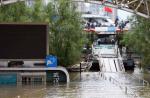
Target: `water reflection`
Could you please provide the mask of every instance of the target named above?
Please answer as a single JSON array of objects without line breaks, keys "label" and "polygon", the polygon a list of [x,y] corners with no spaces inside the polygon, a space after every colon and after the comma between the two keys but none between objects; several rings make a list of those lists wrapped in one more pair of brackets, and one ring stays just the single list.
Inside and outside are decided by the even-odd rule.
[{"label": "water reflection", "polygon": [[[132,86],[131,89],[134,93],[137,93],[135,94],[139,97],[137,98],[150,98],[150,92],[149,94],[150,90],[150,86],[144,86],[146,87],[138,86]],[[128,74],[137,76],[139,79],[143,79],[149,82],[150,84],[150,74],[148,73],[143,72],[143,70],[137,66],[136,66],[134,70],[135,71],[127,71]],[[134,81],[132,82],[136,82],[138,81]],[[142,82],[141,83],[142,85]]]},{"label": "water reflection", "polygon": [[[149,94],[150,88],[148,87],[144,87],[136,86],[131,84],[130,86],[130,90],[134,91],[134,94],[135,92],[137,96],[136,96],[128,91],[128,94],[125,93],[125,89],[123,88],[121,88],[115,84],[114,84],[107,80],[101,78],[99,74],[99,72],[83,72],[81,75],[81,79],[80,77],[80,73],[70,73],[71,82],[68,84],[61,84],[63,83],[56,84],[38,85],[40,84],[22,85],[6,85],[8,86],[1,85],[0,88],[0,98],[135,98],[149,98],[148,92]],[[143,74],[142,73],[138,73],[141,74],[141,75],[138,76],[143,77],[149,77],[149,75],[147,74],[142,75]],[[133,73],[130,73],[130,75],[134,74],[135,76],[137,73],[135,75],[134,71]],[[136,80],[135,80],[131,82],[136,82]],[[126,80],[128,79],[130,78],[126,78]],[[120,77],[122,76],[120,75],[119,75]]]},{"label": "water reflection", "polygon": [[0,86],[0,98],[43,98],[45,94],[45,91],[46,89],[44,85],[26,85],[18,86],[13,85],[9,86]]}]

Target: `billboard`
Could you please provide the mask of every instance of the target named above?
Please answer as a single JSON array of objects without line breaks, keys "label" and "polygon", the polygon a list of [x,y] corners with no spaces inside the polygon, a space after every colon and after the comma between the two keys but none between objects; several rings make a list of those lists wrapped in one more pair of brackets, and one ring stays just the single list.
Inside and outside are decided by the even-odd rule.
[{"label": "billboard", "polygon": [[22,24],[18,23],[20,24],[14,23],[16,24],[2,24],[1,22],[0,27],[0,60],[6,60],[10,59],[14,60],[18,59],[17,60],[27,59],[25,60],[40,59],[44,59],[48,53],[48,45],[47,41],[48,39],[47,24],[30,24],[26,23]]}]

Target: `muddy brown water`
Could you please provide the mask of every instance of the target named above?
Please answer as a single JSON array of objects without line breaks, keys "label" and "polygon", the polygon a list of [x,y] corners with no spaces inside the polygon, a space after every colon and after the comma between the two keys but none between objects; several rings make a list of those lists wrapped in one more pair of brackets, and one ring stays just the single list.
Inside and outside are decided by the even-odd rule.
[{"label": "muddy brown water", "polygon": [[[48,83],[47,85],[38,84],[22,85],[1,85],[0,88],[0,98],[150,98],[149,94],[150,88],[148,87],[141,87],[130,84],[132,85],[128,86],[132,88],[130,90],[129,87],[127,93],[126,93],[123,85],[122,88],[115,84],[114,84],[107,80],[101,78],[99,72],[82,72],[81,75],[77,72],[71,72],[70,75],[71,82],[67,84],[66,83],[52,84]],[[128,71],[129,75],[133,75],[133,74],[141,78],[143,78],[149,81],[150,83],[150,75],[141,73],[141,71],[137,68],[135,68],[135,71]],[[137,82],[136,79],[135,81],[131,81],[133,82]]]}]

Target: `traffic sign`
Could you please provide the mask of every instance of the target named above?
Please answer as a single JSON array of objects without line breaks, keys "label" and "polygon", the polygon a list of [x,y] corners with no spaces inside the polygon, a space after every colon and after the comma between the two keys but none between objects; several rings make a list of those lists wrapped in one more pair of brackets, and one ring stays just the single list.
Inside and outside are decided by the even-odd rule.
[{"label": "traffic sign", "polygon": [[49,67],[57,67],[57,57],[52,55],[48,55],[47,57],[46,55],[46,66]]}]

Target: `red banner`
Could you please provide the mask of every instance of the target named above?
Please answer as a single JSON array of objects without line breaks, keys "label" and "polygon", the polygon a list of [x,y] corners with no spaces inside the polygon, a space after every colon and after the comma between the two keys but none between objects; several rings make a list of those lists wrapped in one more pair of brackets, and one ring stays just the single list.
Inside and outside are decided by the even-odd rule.
[{"label": "red banner", "polygon": [[104,10],[107,12],[112,13],[112,8],[106,7],[105,5]]}]

